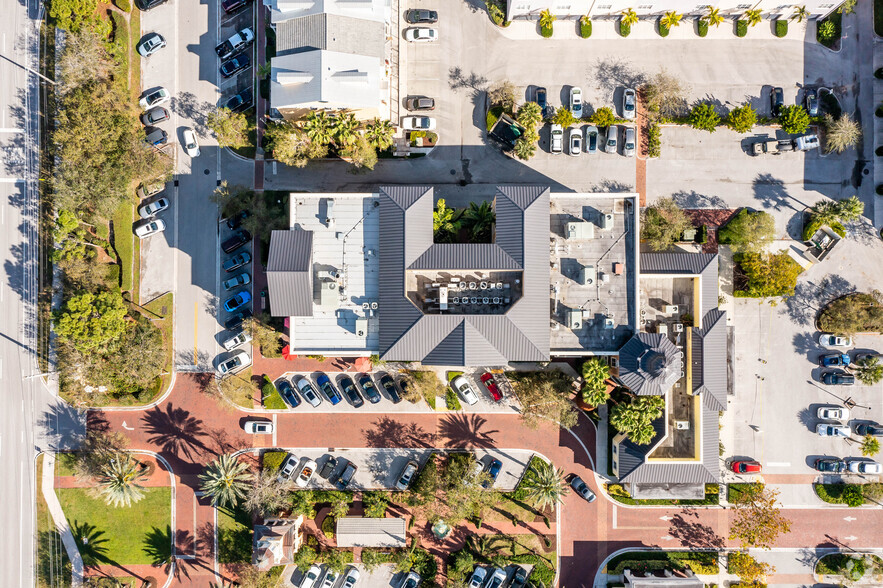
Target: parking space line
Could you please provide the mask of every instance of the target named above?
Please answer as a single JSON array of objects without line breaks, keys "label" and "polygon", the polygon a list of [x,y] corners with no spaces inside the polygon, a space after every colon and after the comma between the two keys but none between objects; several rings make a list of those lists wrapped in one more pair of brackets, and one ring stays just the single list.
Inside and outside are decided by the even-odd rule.
[{"label": "parking space line", "polygon": [[194,301],[194,337],[193,360],[193,364],[194,366],[198,365],[198,320],[199,306],[198,301]]}]

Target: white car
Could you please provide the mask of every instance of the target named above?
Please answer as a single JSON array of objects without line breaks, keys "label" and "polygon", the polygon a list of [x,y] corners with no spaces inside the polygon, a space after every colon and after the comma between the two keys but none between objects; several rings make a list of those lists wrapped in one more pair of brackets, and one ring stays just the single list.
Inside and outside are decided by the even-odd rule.
[{"label": "white car", "polygon": [[280,481],[290,480],[298,465],[299,460],[294,454],[288,454],[288,455],[280,468],[277,478]]},{"label": "white car", "polygon": [[252,340],[252,336],[248,333],[243,331],[223,341],[222,345],[227,351],[231,351],[237,347]]},{"label": "white car", "polygon": [[236,355],[222,362],[218,366],[218,372],[222,375],[233,373],[250,365],[252,361],[249,355],[244,351],[239,351]]},{"label": "white car", "polygon": [[317,467],[317,463],[313,460],[308,460],[304,465],[295,481],[298,486],[302,488],[306,487],[313,475]]},{"label": "white car", "polygon": [[245,432],[251,434],[272,434],[274,429],[272,422],[267,421],[247,420],[243,425]]},{"label": "white car", "polygon": [[151,221],[139,225],[134,228],[135,235],[142,239],[164,231],[166,227],[165,222],[161,219],[155,219]]},{"label": "white car", "polygon": [[477,394],[468,381],[462,376],[457,376],[451,380],[451,386],[454,391],[458,393],[467,404],[472,405],[476,404],[478,400]]},{"label": "white car", "polygon": [[486,588],[500,588],[506,582],[507,575],[505,571],[499,568],[495,568],[492,574],[485,587]]},{"label": "white car", "polygon": [[401,127],[405,130],[434,130],[436,127],[436,123],[435,118],[423,116],[407,116],[401,118]]},{"label": "white car", "polygon": [[848,463],[848,470],[853,473],[876,475],[883,473],[883,466],[879,463],[871,461],[865,461],[855,460]]},{"label": "white car", "polygon": [[422,580],[421,576],[414,571],[410,571],[403,581],[400,588],[417,588]]},{"label": "white car", "polygon": [[817,426],[817,432],[820,436],[849,438],[850,434],[850,430],[848,426],[840,425],[826,424],[822,423]]},{"label": "white car", "polygon": [[353,567],[349,569],[349,570],[344,577],[341,588],[354,588],[358,582],[360,575],[359,570]]},{"label": "white car", "polygon": [[607,131],[605,143],[603,148],[604,152],[608,153],[617,154],[617,144],[618,126],[612,124]]},{"label": "white car", "polygon": [[320,588],[333,588],[334,585],[339,576],[339,573],[335,571],[329,569],[326,573]]},{"label": "white car", "polygon": [[169,202],[167,198],[163,197],[155,201],[143,205],[138,208],[139,216],[144,219],[149,218],[155,214],[169,208]]},{"label": "white car", "polygon": [[171,98],[170,93],[163,87],[161,87],[147,94],[139,100],[139,106],[145,111],[157,106],[160,106],[169,102]]},{"label": "white car", "polygon": [[572,87],[570,91],[570,109],[573,115],[577,119],[582,119],[582,95],[581,88],[577,87]]},{"label": "white car", "polygon": [[634,120],[636,117],[636,93],[634,89],[626,88],[623,93],[622,106],[623,118],[630,120]]},{"label": "white car", "polygon": [[193,129],[188,127],[183,130],[182,137],[183,137],[182,146],[187,154],[192,158],[200,156],[200,149],[196,135]]},{"label": "white car", "polygon": [[483,585],[487,576],[487,569],[478,565],[469,579],[468,588],[482,588]]},{"label": "white car", "polygon": [[817,418],[824,420],[831,420],[845,422],[849,421],[849,412],[847,408],[831,407],[820,407],[817,411]]},{"label": "white car", "polygon": [[629,126],[624,128],[623,147],[623,155],[627,157],[634,157],[636,149],[636,133],[634,127]]},{"label": "white car", "polygon": [[563,127],[559,124],[551,124],[551,145],[550,149],[552,153],[563,153]]},{"label": "white car", "polygon": [[582,134],[580,128],[573,128],[569,130],[569,152],[571,156],[579,156],[582,152]]},{"label": "white car", "polygon": [[852,347],[852,339],[849,337],[840,336],[829,333],[824,333],[819,336],[819,344],[826,347],[848,348]]},{"label": "white car", "polygon": [[418,468],[417,462],[413,461],[409,461],[405,466],[395,485],[396,489],[402,491],[407,490]]},{"label": "white car", "polygon": [[314,564],[308,570],[305,574],[301,582],[300,588],[313,588],[321,574],[322,571],[320,567]]},{"label": "white car", "polygon": [[404,36],[407,41],[416,42],[433,42],[438,40],[438,33],[436,29],[425,27],[413,27],[406,29]]}]

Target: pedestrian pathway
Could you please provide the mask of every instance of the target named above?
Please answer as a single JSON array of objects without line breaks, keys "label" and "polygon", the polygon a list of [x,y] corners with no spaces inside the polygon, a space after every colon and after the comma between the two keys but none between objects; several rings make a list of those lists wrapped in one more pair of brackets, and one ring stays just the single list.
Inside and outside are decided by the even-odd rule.
[{"label": "pedestrian pathway", "polygon": [[54,489],[55,454],[51,452],[43,453],[41,489],[44,498],[57,530],[61,536],[63,544],[72,566],[72,586],[76,587],[82,585],[84,568],[83,561],[78,549],[63,511]]}]

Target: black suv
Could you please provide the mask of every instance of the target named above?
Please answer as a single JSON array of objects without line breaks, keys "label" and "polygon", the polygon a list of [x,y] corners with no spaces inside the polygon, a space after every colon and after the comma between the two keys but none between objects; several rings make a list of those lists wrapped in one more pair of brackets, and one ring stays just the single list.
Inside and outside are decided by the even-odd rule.
[{"label": "black suv", "polygon": [[250,107],[253,102],[253,95],[251,89],[246,89],[227,100],[223,107],[235,112],[242,111]]},{"label": "black suv", "polygon": [[244,70],[250,66],[250,57],[245,53],[239,53],[228,60],[223,62],[220,68],[221,75],[225,78],[229,78],[239,72]]},{"label": "black suv", "polygon": [[245,230],[239,230],[222,243],[222,250],[226,253],[230,253],[250,242],[252,238],[251,234]]},{"label": "black suv", "polygon": [[166,0],[135,0],[136,6],[142,11],[147,11],[158,6],[168,1]]},{"label": "black suv", "polygon": [[869,435],[876,437],[883,437],[883,426],[875,423],[861,423],[854,426],[857,434],[863,437]]},{"label": "black suv", "polygon": [[784,100],[783,89],[780,87],[775,87],[771,89],[770,97],[771,109],[771,117],[778,117],[784,104]]},{"label": "black suv", "polygon": [[390,397],[393,403],[397,403],[401,402],[401,397],[396,386],[394,381],[389,375],[384,373],[380,378],[380,384],[384,389]]}]

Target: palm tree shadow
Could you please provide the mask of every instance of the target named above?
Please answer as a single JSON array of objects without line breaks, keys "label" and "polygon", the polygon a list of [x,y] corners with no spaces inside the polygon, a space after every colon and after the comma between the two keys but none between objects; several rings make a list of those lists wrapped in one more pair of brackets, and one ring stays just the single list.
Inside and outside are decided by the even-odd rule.
[{"label": "palm tree shadow", "polygon": [[457,413],[445,416],[440,423],[440,433],[446,439],[448,447],[459,448],[491,448],[495,446],[493,435],[496,431],[481,431],[487,421],[484,417],[474,414]]},{"label": "palm tree shadow", "polygon": [[684,546],[691,547],[708,547],[721,548],[725,547],[725,541],[711,527],[698,522],[688,521],[685,517],[696,517],[697,515],[686,509],[675,515],[670,523],[669,535],[681,541]]},{"label": "palm tree shadow", "polygon": [[95,526],[85,522],[73,521],[71,525],[71,531],[74,537],[84,564],[85,568],[95,568],[102,564],[107,564],[118,565],[118,563],[107,557],[107,548],[105,545],[108,541],[103,530],[100,530]]},{"label": "palm tree shadow", "polygon": [[147,440],[162,447],[162,452],[177,457],[182,455],[191,460],[208,450],[207,446],[199,439],[207,434],[203,431],[203,424],[201,420],[191,416],[189,412],[181,408],[175,408],[169,403],[164,411],[157,407],[147,413],[142,419],[146,425],[148,434],[153,436]]},{"label": "palm tree shadow", "polygon": [[428,448],[434,446],[435,435],[415,423],[406,423],[383,416],[373,423],[373,429],[363,430],[363,434],[369,447],[421,447]]},{"label": "palm tree shadow", "polygon": [[172,539],[170,525],[163,529],[154,527],[145,535],[143,550],[151,560],[151,564],[155,566],[168,565],[171,560],[172,554]]}]

